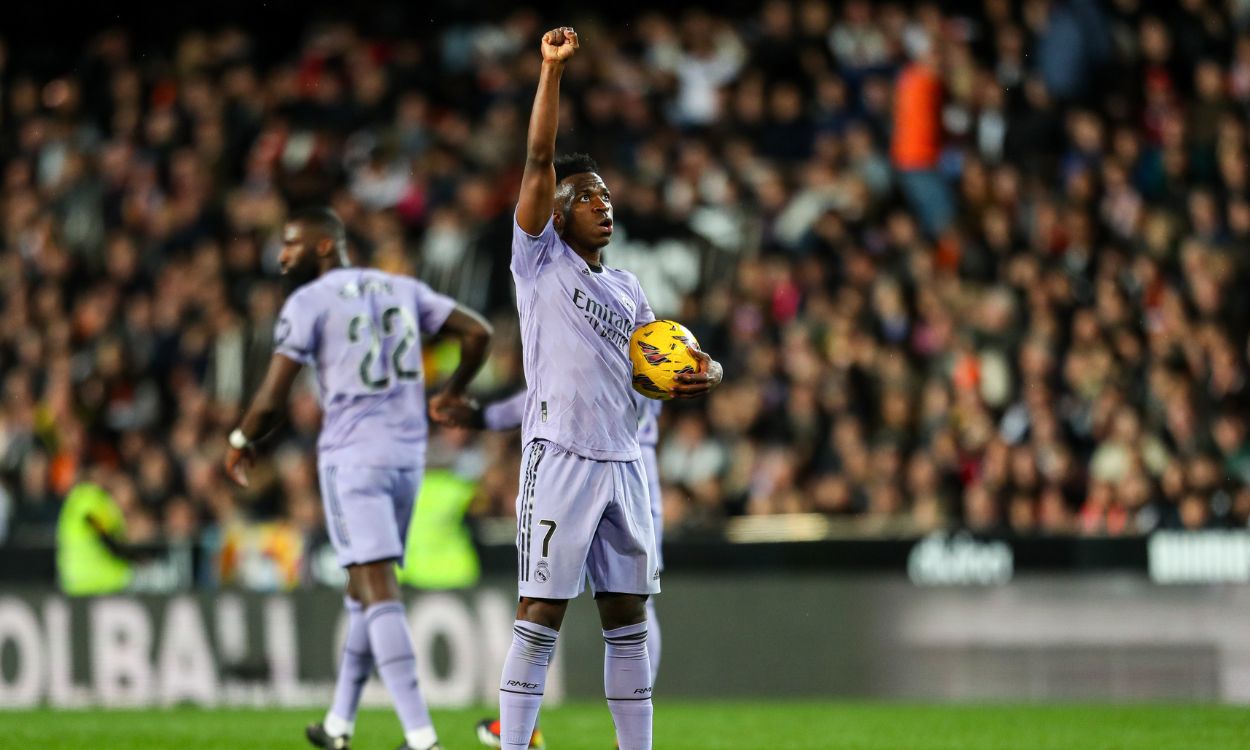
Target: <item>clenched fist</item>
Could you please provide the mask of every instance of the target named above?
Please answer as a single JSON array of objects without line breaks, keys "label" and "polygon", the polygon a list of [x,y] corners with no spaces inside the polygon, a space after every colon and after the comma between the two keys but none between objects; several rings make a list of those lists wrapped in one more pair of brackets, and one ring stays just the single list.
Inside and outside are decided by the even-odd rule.
[{"label": "clenched fist", "polygon": [[572,27],[560,27],[545,33],[542,38],[541,48],[544,61],[563,62],[570,58],[579,47],[578,36]]}]

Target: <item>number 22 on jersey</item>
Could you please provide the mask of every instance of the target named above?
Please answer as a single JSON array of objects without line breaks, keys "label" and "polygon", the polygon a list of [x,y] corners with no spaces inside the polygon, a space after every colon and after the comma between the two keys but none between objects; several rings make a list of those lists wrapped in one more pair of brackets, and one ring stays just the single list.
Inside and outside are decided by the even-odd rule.
[{"label": "number 22 on jersey", "polygon": [[[387,308],[381,316],[381,332],[368,314],[359,314],[351,319],[348,328],[348,338],[352,344],[367,342],[368,346],[359,364],[358,370],[362,384],[371,391],[387,390],[392,384],[392,373],[398,382],[419,380],[421,373],[418,363],[405,367],[405,361],[417,342],[417,322],[408,310],[396,306]],[[390,350],[389,358],[383,358],[383,341],[398,337],[397,341]]]}]

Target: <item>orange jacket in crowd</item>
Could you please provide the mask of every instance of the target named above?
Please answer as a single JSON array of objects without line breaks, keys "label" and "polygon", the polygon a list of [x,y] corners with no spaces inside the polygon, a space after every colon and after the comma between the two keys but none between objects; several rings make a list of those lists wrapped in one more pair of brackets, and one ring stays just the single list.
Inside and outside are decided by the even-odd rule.
[{"label": "orange jacket in crowd", "polygon": [[891,157],[895,167],[902,170],[919,170],[932,169],[937,165],[941,142],[941,83],[938,74],[931,66],[914,63],[907,66],[897,78],[895,90],[893,133],[891,148]]}]

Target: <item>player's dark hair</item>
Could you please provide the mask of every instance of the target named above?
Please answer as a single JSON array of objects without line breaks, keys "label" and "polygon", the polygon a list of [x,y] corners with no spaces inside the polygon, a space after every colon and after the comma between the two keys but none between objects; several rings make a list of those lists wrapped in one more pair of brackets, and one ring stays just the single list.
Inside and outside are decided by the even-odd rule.
[{"label": "player's dark hair", "polygon": [[588,155],[583,153],[575,153],[558,156],[553,162],[557,183],[572,175],[590,172],[598,174],[599,168],[596,161]]},{"label": "player's dark hair", "polygon": [[346,254],[347,244],[346,228],[340,217],[331,208],[320,206],[302,208],[292,213],[288,220],[292,222],[298,222],[308,227],[314,228],[322,235],[333,239],[340,253]]}]

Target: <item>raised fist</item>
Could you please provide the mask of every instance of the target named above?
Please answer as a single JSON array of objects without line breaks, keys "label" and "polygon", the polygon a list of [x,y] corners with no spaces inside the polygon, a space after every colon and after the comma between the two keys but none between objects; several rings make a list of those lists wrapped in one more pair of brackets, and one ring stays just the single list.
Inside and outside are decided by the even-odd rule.
[{"label": "raised fist", "polygon": [[564,62],[573,55],[579,46],[577,33],[570,27],[560,27],[545,33],[542,38],[541,48],[544,61]]}]

